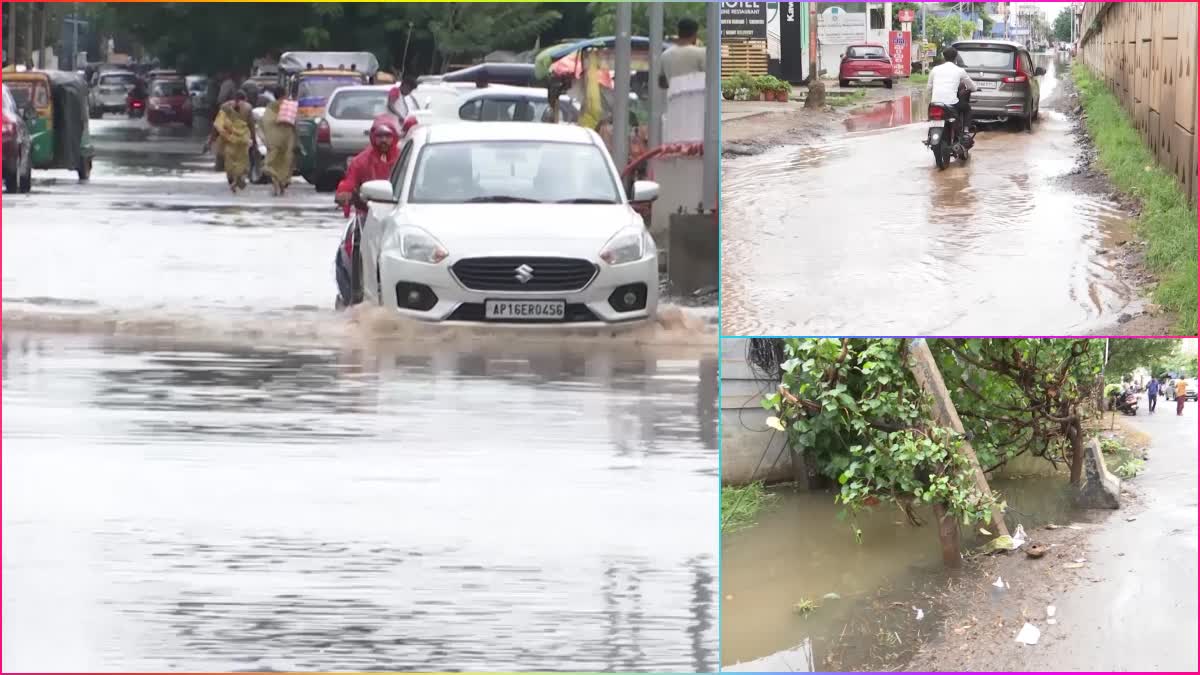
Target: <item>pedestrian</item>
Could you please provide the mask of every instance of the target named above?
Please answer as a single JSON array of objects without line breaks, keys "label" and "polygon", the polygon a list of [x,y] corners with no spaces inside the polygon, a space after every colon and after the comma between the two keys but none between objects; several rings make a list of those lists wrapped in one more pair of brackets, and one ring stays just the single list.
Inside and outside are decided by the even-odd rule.
[{"label": "pedestrian", "polygon": [[1147,388],[1148,396],[1148,407],[1151,414],[1155,412],[1157,399],[1159,394],[1159,383],[1157,379],[1152,378],[1149,383]]},{"label": "pedestrian", "polygon": [[660,88],[669,89],[670,80],[678,76],[705,71],[706,52],[705,48],[698,45],[698,36],[699,24],[693,19],[684,17],[677,23],[677,37],[674,45],[663,52],[658,80]]},{"label": "pedestrian", "polygon": [[294,101],[289,100],[283,87],[275,87],[275,101],[266,106],[262,120],[267,152],[264,171],[272,181],[273,195],[282,196],[290,184],[293,172],[294,150],[296,141],[295,120],[296,106]]},{"label": "pedestrian", "polygon": [[1175,383],[1175,396],[1177,408],[1177,415],[1181,416],[1183,413],[1185,401],[1187,397],[1187,380],[1181,376]]},{"label": "pedestrian", "polygon": [[252,109],[243,90],[237,88],[233,95],[233,100],[222,105],[205,148],[207,152],[214,140],[220,139],[225,173],[231,190],[234,194],[246,187],[250,161],[250,149],[255,140],[252,118]]}]

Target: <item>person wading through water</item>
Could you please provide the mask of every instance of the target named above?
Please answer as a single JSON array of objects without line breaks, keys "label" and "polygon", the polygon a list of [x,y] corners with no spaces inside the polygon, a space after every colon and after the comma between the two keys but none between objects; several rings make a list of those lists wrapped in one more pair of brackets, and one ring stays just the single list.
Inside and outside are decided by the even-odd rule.
[{"label": "person wading through water", "polygon": [[294,102],[287,98],[285,90],[281,87],[276,87],[274,94],[276,100],[266,106],[262,121],[263,131],[267,148],[264,171],[272,181],[273,195],[282,196],[290,184],[293,172],[294,150],[296,140],[295,121],[296,107]]},{"label": "person wading through water", "polygon": [[380,115],[373,123],[369,133],[370,144],[350,161],[345,176],[336,189],[335,200],[338,205],[356,210],[356,217],[348,228],[335,259],[335,276],[339,291],[335,306],[341,309],[360,303],[363,297],[361,270],[358,247],[361,224],[367,214],[368,205],[359,194],[359,190],[365,182],[390,179],[392,170],[399,156],[401,131],[392,115]]},{"label": "person wading through water", "polygon": [[246,98],[245,91],[239,90],[234,93],[234,99],[222,105],[204,149],[206,153],[216,138],[220,138],[225,172],[231,191],[235,194],[247,186],[250,163],[249,149],[255,142],[255,136],[252,120],[252,109]]},{"label": "person wading through water", "polygon": [[1177,415],[1181,416],[1183,414],[1184,406],[1187,396],[1187,380],[1181,377],[1176,380],[1175,385],[1175,396],[1177,408]]}]

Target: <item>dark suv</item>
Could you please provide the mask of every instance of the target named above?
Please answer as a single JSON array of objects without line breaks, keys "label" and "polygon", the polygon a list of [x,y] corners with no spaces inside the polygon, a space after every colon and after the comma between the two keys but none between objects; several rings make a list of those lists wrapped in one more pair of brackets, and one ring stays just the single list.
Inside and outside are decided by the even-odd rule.
[{"label": "dark suv", "polygon": [[1045,74],[1045,68],[1034,66],[1031,55],[1025,47],[1014,42],[985,40],[959,41],[953,45],[959,56],[958,65],[965,69],[979,89],[971,96],[972,118],[977,121],[993,120],[1002,122],[1014,119],[1019,121],[1022,129],[1030,130],[1039,113],[1040,84],[1037,78]]},{"label": "dark suv", "polygon": [[26,125],[25,111],[20,108],[7,86],[2,85],[3,104],[3,171],[4,189],[8,192],[29,192],[31,185],[32,161],[31,155],[32,139]]}]

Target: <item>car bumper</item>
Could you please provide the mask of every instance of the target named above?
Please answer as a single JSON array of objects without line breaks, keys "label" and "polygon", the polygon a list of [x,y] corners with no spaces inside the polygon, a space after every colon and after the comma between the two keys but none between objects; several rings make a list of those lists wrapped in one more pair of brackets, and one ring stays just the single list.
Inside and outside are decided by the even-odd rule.
[{"label": "car bumper", "polygon": [[187,123],[192,117],[192,113],[190,110],[182,111],[170,108],[161,109],[159,108],[152,108],[147,111],[147,119],[152,122],[170,122],[175,121]]},{"label": "car bumper", "polygon": [[839,76],[839,79],[857,82],[869,82],[892,81],[898,79],[893,75],[873,74],[875,75],[849,75]]},{"label": "car bumper", "polygon": [[102,110],[107,112],[112,111],[125,111],[127,104],[127,99],[125,95],[115,96],[99,96],[93,102],[92,106],[97,109]]},{"label": "car bumper", "polygon": [[976,119],[992,117],[1023,117],[1027,115],[1025,95],[1014,95],[1010,93],[995,94],[977,92],[972,94],[971,101],[971,116]]},{"label": "car bumper", "polygon": [[315,167],[317,175],[323,175],[327,173],[334,173],[344,176],[348,160],[358,153],[353,153],[338,151],[329,146],[321,145],[317,145]]},{"label": "car bumper", "polygon": [[[381,304],[409,317],[429,322],[475,324],[485,323],[541,327],[582,327],[640,323],[656,315],[658,295],[658,255],[653,255],[635,262],[614,266],[597,261],[599,269],[595,277],[581,290],[535,292],[483,291],[466,288],[451,271],[455,258],[433,265],[404,260],[396,250],[387,250],[381,255],[379,264]],[[484,316],[484,306],[488,300],[561,301],[567,305],[563,320],[503,320],[489,319]],[[404,307],[398,300],[397,284],[419,285],[428,289],[436,296],[436,303],[424,311]],[[631,311],[617,311],[609,298],[629,287],[637,287],[644,284],[645,306]]]}]

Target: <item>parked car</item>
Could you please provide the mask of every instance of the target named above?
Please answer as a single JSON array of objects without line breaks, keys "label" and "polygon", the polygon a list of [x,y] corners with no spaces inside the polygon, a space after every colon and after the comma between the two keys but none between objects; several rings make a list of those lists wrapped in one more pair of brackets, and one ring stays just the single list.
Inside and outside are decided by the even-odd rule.
[{"label": "parked car", "polygon": [[149,89],[149,98],[147,104],[147,121],[151,124],[181,123],[188,127],[193,127],[193,111],[189,94],[185,80],[181,79],[158,79],[152,82]]},{"label": "parked car", "polygon": [[[458,118],[465,121],[526,121],[541,122],[549,109],[545,88],[490,86],[483,89],[477,89],[462,95],[457,113]],[[579,112],[569,96],[564,95],[560,97],[560,122],[573,124],[578,121]]]},{"label": "parked car", "polygon": [[979,89],[971,95],[972,118],[976,121],[1018,121],[1022,129],[1030,131],[1040,112],[1040,83],[1038,78],[1046,73],[1044,68],[1034,66],[1032,57],[1025,47],[1015,42],[983,40],[969,40],[953,43],[959,55],[959,65],[965,69]]},{"label": "parked car", "polygon": [[95,84],[91,88],[89,94],[89,114],[94,119],[99,118],[106,113],[119,112],[126,113],[127,101],[127,95],[133,88],[137,78],[134,73],[127,71],[110,71],[98,73]]},{"label": "parked car", "polygon": [[364,301],[392,308],[409,317],[429,321],[564,325],[638,323],[654,317],[658,295],[657,247],[630,202],[655,200],[659,185],[644,180],[634,184],[632,200],[626,198],[617,169],[601,138],[593,131],[573,125],[486,123],[418,126],[406,138],[391,180],[366,182],[360,194],[373,205],[363,228],[360,250]]},{"label": "parked car", "polygon": [[[1186,395],[1186,400],[1197,400],[1197,380],[1194,378],[1185,380],[1187,384]],[[1165,388],[1166,399],[1172,401],[1176,400],[1175,387],[1177,380],[1170,380]]]},{"label": "parked car", "polygon": [[32,107],[21,108],[6,84],[2,88],[3,102],[2,114],[3,134],[3,178],[5,192],[28,192],[31,188],[32,160],[32,138],[26,126],[27,119],[37,114]]},{"label": "parked car", "polygon": [[893,64],[884,45],[869,43],[848,45],[841,58],[838,77],[840,86],[849,87],[852,82],[866,83],[873,82],[881,82],[884,87],[891,88],[897,78]]},{"label": "parked car", "polygon": [[387,101],[391,85],[360,85],[337,88],[329,97],[323,116],[317,120],[316,142],[315,184],[319,192],[332,190],[344,175],[347,161],[366,147],[369,142],[369,131],[375,117],[388,111]]}]

